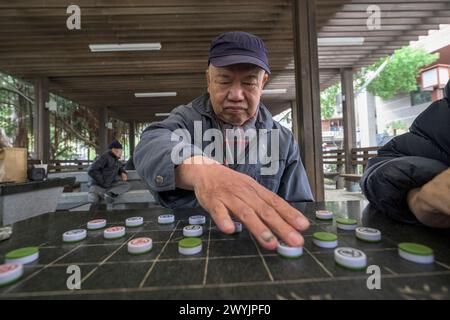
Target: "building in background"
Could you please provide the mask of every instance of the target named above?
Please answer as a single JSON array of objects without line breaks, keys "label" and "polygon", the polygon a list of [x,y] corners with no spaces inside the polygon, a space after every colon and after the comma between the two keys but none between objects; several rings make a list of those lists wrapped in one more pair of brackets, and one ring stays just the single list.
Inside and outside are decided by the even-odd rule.
[{"label": "building in background", "polygon": [[[407,132],[410,126],[419,114],[429,107],[433,100],[431,91],[423,91],[421,88],[421,80],[419,77],[418,82],[418,91],[410,93],[400,93],[391,99],[385,100],[379,97],[375,97],[367,91],[360,92],[355,98],[355,106],[358,146],[365,147],[383,145],[387,142],[394,136]],[[432,68],[438,65],[450,65],[450,25],[442,25],[440,30],[430,31],[430,35],[422,37],[417,41],[411,42],[410,46],[414,48],[421,48],[430,53],[440,53],[440,58],[426,69]]]}]

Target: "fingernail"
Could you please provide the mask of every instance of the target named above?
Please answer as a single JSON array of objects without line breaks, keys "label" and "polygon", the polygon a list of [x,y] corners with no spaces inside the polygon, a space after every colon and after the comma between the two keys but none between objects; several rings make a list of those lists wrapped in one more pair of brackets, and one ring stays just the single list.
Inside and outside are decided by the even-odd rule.
[{"label": "fingernail", "polygon": [[271,242],[271,241],[274,237],[272,233],[268,231],[266,231],[261,234],[261,238],[266,242]]},{"label": "fingernail", "polygon": [[225,229],[230,229],[233,225],[228,219],[224,219],[222,223],[222,227]]},{"label": "fingernail", "polygon": [[305,218],[297,218],[296,221],[297,224],[300,230],[300,231],[304,231],[309,228],[310,224],[308,220]]},{"label": "fingernail", "polygon": [[293,245],[300,245],[301,241],[301,239],[300,235],[296,232],[290,232],[288,235],[288,237],[290,241]]},{"label": "fingernail", "polygon": [[300,218],[297,218],[296,221],[296,223],[299,228],[303,228],[304,226],[304,219]]}]

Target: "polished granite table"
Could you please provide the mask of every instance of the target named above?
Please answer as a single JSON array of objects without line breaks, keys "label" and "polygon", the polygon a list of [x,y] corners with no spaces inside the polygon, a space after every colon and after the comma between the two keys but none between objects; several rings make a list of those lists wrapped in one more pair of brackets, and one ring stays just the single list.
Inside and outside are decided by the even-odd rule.
[{"label": "polished granite table", "polygon": [[[311,220],[311,228],[304,233],[305,239],[304,255],[297,259],[284,259],[273,252],[262,249],[245,228],[241,233],[233,235],[222,234],[208,217],[203,236],[203,252],[194,256],[181,256],[177,251],[177,243],[182,237],[182,228],[187,225],[189,215],[204,213],[200,210],[175,211],[176,221],[173,225],[158,225],[157,216],[172,211],[160,208],[128,209],[108,212],[101,210],[95,214],[87,212],[60,212],[46,214],[14,224],[12,238],[0,243],[0,262],[3,262],[5,253],[16,248],[27,246],[40,246],[40,257],[37,262],[26,266],[23,278],[16,283],[0,288],[0,299],[221,299],[450,299],[450,230],[435,230],[425,227],[404,225],[386,218],[383,214],[375,212],[363,201],[293,204]],[[364,271],[351,271],[334,264],[333,249],[321,249],[312,244],[312,233],[325,230],[338,233],[339,246],[349,246],[363,250],[368,258],[368,265],[380,266],[381,273],[381,289],[368,290],[367,283],[369,275]],[[145,220],[144,226],[133,229],[127,228],[126,236],[118,240],[103,240],[102,231],[89,231],[87,240],[74,244],[62,243],[62,233],[75,228],[85,227],[87,221],[96,218],[106,218],[109,225],[124,225],[124,219],[132,216],[142,216]],[[337,230],[334,222],[323,222],[315,219],[314,214],[317,209],[329,209],[339,216],[357,218],[360,225],[378,228],[384,236],[380,243],[368,243],[355,239],[354,232]],[[420,265],[401,259],[396,251],[398,242],[418,242],[434,248],[436,262],[430,265]],[[150,236],[154,242],[153,250],[147,254],[133,257],[127,253],[126,243],[133,237]],[[81,289],[69,290],[67,286],[68,268],[74,265],[80,268]]]}]

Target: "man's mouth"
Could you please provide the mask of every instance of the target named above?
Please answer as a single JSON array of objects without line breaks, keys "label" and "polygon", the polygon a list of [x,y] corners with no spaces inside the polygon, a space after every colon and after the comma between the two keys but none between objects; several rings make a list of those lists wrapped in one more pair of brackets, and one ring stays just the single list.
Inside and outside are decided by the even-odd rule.
[{"label": "man's mouth", "polygon": [[241,112],[245,110],[245,108],[244,107],[232,106],[228,106],[223,108],[225,109],[223,110],[230,112]]}]

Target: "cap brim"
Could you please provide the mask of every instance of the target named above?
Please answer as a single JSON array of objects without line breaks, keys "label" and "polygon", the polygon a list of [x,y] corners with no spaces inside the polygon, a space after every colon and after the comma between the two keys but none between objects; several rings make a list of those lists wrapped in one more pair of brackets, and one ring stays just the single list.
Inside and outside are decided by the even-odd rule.
[{"label": "cap brim", "polygon": [[213,66],[220,67],[226,67],[231,65],[242,64],[252,64],[257,66],[261,68],[267,72],[269,74],[271,74],[269,67],[263,62],[259,59],[251,56],[241,55],[228,55],[230,56],[225,56],[210,58],[210,62]]}]

